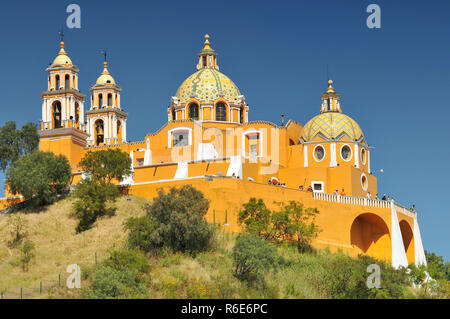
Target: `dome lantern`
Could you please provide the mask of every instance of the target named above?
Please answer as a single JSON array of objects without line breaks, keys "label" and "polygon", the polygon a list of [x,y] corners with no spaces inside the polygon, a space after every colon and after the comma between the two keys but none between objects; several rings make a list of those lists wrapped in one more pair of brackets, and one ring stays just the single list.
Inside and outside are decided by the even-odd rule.
[{"label": "dome lantern", "polygon": [[332,85],[333,81],[330,79],[328,82],[328,86],[327,91],[323,94],[321,95],[322,103],[321,109],[321,113],[330,112],[337,112],[342,113],[341,107],[340,104],[340,94],[336,93]]},{"label": "dome lantern", "polygon": [[197,66],[198,71],[199,70],[205,68],[213,68],[218,70],[219,68],[217,64],[217,53],[211,48],[209,40],[210,36],[207,34],[204,36],[205,40],[203,49],[199,52],[198,57],[199,55],[199,62]]}]

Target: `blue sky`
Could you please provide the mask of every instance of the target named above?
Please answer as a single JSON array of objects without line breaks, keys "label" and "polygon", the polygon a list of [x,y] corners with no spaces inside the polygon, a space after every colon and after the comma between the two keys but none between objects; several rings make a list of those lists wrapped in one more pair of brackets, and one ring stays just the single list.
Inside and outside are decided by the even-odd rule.
[{"label": "blue sky", "polygon": [[[38,122],[41,115],[41,92],[46,89],[46,68],[57,54],[59,47],[58,31],[67,19],[66,6],[71,3],[80,4],[82,13],[81,29],[65,29],[66,51],[80,69],[79,88],[85,95],[102,70],[102,48],[109,51],[109,69],[122,89],[122,106],[128,113],[128,140],[142,140],[145,134],[156,130],[166,122],[166,109],[178,87],[186,77],[195,71],[196,55],[202,46],[204,33],[210,34],[212,46],[219,54],[218,61],[221,70],[237,84],[250,106],[250,120],[268,120],[279,124],[282,114],[304,124],[319,112],[320,95],[326,88],[326,64],[336,89],[342,95],[342,111],[359,122],[369,144],[373,147],[371,162],[373,170],[384,168],[384,174],[378,174],[379,194],[388,193],[405,206],[416,205],[425,249],[435,252],[450,261],[449,231],[450,217],[450,132],[449,128],[450,104],[448,96],[450,85],[450,21],[448,17],[450,5],[449,1],[386,1],[376,0],[330,1],[326,0],[304,1],[101,1],[10,1],[0,5],[0,94],[0,126],[12,119],[20,125],[26,122]],[[368,29],[366,8],[371,2],[381,6],[381,29]]]}]

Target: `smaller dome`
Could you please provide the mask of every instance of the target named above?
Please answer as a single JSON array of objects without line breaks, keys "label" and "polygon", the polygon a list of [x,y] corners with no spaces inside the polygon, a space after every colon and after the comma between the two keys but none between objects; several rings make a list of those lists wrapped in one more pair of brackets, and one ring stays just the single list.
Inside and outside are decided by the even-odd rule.
[{"label": "smaller dome", "polygon": [[362,131],[356,121],[344,114],[337,112],[327,112],[314,117],[303,127],[302,134],[302,139],[306,142],[312,141],[318,135],[328,140],[334,139],[338,139],[345,135],[351,140],[360,140],[364,136]]},{"label": "smaller dome", "polygon": [[64,42],[61,41],[60,44],[61,48],[58,55],[54,60],[52,64],[55,65],[72,65],[72,61],[71,60],[67,55],[64,49]]},{"label": "smaller dome", "polygon": [[110,74],[107,68],[107,63],[105,60],[104,65],[104,69],[102,73],[98,78],[96,82],[96,84],[116,84],[115,80],[114,79]]}]

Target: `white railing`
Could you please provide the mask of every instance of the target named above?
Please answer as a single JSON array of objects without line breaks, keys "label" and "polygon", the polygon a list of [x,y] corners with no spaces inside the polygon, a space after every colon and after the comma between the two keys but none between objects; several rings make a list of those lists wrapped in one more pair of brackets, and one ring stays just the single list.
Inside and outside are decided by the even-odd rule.
[{"label": "white railing", "polygon": [[387,201],[380,200],[374,199],[370,199],[362,197],[345,196],[339,195],[330,194],[314,192],[313,195],[314,199],[344,204],[357,205],[373,207],[378,208],[391,208],[391,202]]}]

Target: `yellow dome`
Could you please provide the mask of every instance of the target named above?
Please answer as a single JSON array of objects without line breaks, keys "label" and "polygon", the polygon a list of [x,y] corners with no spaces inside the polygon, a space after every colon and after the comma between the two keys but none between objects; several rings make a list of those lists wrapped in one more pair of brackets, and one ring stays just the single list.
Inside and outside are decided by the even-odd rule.
[{"label": "yellow dome", "polygon": [[113,77],[112,77],[107,69],[107,63],[105,60],[104,65],[104,69],[102,73],[98,78],[96,82],[96,84],[116,84],[116,83]]},{"label": "yellow dome", "polygon": [[72,65],[72,61],[71,60],[67,55],[64,49],[64,42],[61,41],[60,44],[61,49],[60,50],[58,56],[54,59],[53,64],[54,65]]},{"label": "yellow dome", "polygon": [[320,136],[328,140],[333,139],[339,139],[343,136],[347,136],[350,140],[359,140],[363,137],[363,133],[356,121],[344,114],[336,112],[327,112],[319,115],[310,120],[303,128],[302,133],[302,137],[305,142],[312,141],[316,136]]},{"label": "yellow dome", "polygon": [[183,103],[190,99],[194,95],[199,101],[209,101],[214,100],[221,96],[229,102],[235,102],[241,94],[238,88],[227,76],[213,68],[202,68],[187,78],[178,89],[175,96]]}]

